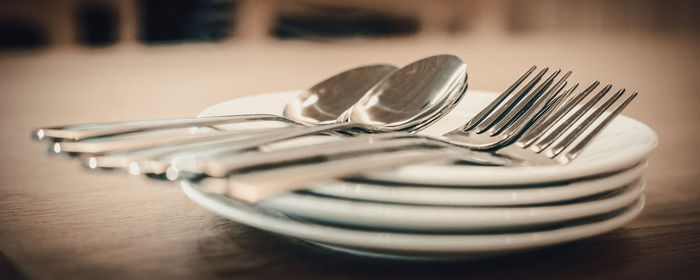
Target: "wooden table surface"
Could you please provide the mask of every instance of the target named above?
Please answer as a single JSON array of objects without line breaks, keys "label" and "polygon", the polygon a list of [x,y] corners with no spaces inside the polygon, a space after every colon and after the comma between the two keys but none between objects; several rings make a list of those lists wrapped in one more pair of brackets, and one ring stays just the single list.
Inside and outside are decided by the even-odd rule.
[{"label": "wooden table surface", "polygon": [[[276,42],[231,42],[218,45],[196,45],[149,48],[128,45],[109,49],[54,49],[33,53],[0,53],[0,129],[0,279],[112,279],[299,278],[316,279],[339,278],[456,278],[609,279],[700,278],[700,155],[697,147],[700,142],[699,105],[700,42],[670,37],[569,37],[528,36],[500,38],[429,38],[331,43]],[[31,127],[81,122],[192,116],[209,105],[239,96],[306,87],[332,73],[364,63],[383,62],[402,64],[434,53],[455,53],[468,63],[471,89],[500,90],[532,63],[575,70],[572,79],[588,84],[596,79],[640,91],[641,95],[624,113],[645,122],[660,135],[660,145],[649,161],[646,195],[648,204],[641,216],[621,229],[585,240],[527,253],[477,261],[449,263],[409,263],[360,258],[334,253],[233,222],[206,211],[186,198],[177,186],[119,174],[86,172],[75,161],[46,156],[41,145],[28,139]]]}]

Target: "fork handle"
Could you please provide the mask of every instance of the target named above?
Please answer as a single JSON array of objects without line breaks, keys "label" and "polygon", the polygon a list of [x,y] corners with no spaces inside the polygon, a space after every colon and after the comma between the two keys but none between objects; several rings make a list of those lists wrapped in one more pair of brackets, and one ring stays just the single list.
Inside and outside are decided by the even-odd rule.
[{"label": "fork handle", "polygon": [[103,123],[84,124],[60,126],[35,129],[32,132],[32,136],[38,139],[67,140],[77,141],[92,138],[117,135],[129,133],[140,132],[165,129],[191,127],[192,126],[205,126],[256,121],[276,121],[294,124],[300,124],[285,117],[269,114],[247,114],[245,115],[233,115],[209,117],[155,120]]},{"label": "fork handle", "polygon": [[490,153],[468,150],[461,148],[456,149],[452,146],[415,146],[415,147],[369,154],[355,155],[348,158],[333,159],[309,164],[293,165],[241,174],[233,174],[225,178],[219,178],[207,177],[199,182],[205,191],[226,195],[249,202],[254,203],[267,198],[294,191],[311,188],[314,184],[358,175],[412,164],[432,162],[446,162],[458,160],[507,165],[515,164],[496,157]]},{"label": "fork handle", "polygon": [[[511,160],[495,156],[490,153],[473,151],[442,139],[420,135],[396,132],[376,135],[366,135],[343,139],[327,143],[285,149],[268,152],[251,153],[243,155],[239,154],[206,159],[202,160],[201,164],[194,165],[205,167],[193,170],[190,175],[207,175],[213,177],[224,177],[233,172],[259,166],[263,166],[272,164],[281,165],[279,169],[289,165],[293,165],[301,161],[321,157],[332,165],[334,160],[340,157],[352,157],[367,154],[380,154],[401,149],[422,147],[431,149],[438,148],[450,148],[450,159],[461,160],[482,164],[490,164],[507,165],[512,164]],[[394,165],[399,166],[406,163],[398,162]],[[181,170],[186,168],[177,168]]]},{"label": "fork handle", "polygon": [[367,153],[375,153],[413,146],[434,146],[437,144],[424,137],[412,134],[400,133],[388,133],[377,135],[363,135],[325,143],[284,149],[267,152],[260,152],[217,157],[206,160],[203,172],[207,175],[213,177],[225,177],[229,174],[235,171],[259,166],[284,163],[291,164],[300,161],[319,157],[334,158],[343,155]]},{"label": "fork handle", "polygon": [[[419,150],[402,150],[389,153],[374,154],[332,161],[332,165],[328,162],[273,169],[241,175],[232,175],[225,182],[225,186],[217,185],[208,189],[206,184],[202,185],[206,191],[225,194],[231,197],[254,203],[261,200],[281,194],[310,187],[311,183],[343,177],[353,176],[364,172],[383,169],[396,166],[398,164],[408,164],[445,159],[447,153],[443,150],[417,149]],[[203,183],[211,180],[203,179]]]}]

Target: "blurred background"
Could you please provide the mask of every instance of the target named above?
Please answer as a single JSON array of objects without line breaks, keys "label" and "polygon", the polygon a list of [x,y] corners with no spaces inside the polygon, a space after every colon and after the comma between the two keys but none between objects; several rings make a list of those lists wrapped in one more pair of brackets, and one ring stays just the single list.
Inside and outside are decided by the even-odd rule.
[{"label": "blurred background", "polygon": [[575,0],[443,0],[429,1],[409,0],[405,1],[377,0],[342,1],[338,0],[188,0],[178,1],[156,0],[70,0],[56,1],[44,0],[10,1],[4,0],[0,18],[0,49],[15,50],[79,46],[101,47],[125,44],[159,45],[186,42],[221,42],[237,40],[285,40],[328,41],[361,38],[415,37],[430,34],[444,34],[450,36],[470,36],[481,33],[515,36],[536,33],[593,33],[670,35],[700,37],[700,19],[697,15],[700,2],[692,0],[618,0],[614,1],[596,0],[589,1]]},{"label": "blurred background", "polygon": [[[308,87],[342,70],[369,63],[389,63],[400,66],[429,55],[450,53],[461,57],[468,66],[469,90],[501,91],[532,64],[575,71],[569,80],[587,85],[596,80],[641,94],[623,113],[646,123],[660,135],[660,145],[651,158],[647,183],[647,211],[628,227],[630,234],[603,240],[599,243],[621,242],[624,248],[624,268],[672,265],[658,262],[657,256],[679,256],[697,230],[692,218],[699,204],[700,153],[696,147],[700,140],[700,78],[700,0],[401,0],[284,0],[60,0],[0,0],[0,145],[2,196],[11,209],[1,216],[14,225],[16,234],[0,234],[3,252],[32,274],[55,279],[54,271],[76,271],[97,266],[105,272],[126,268],[114,258],[115,254],[172,264],[174,274],[195,267],[209,267],[210,256],[232,256],[227,252],[200,252],[202,259],[188,259],[195,243],[178,240],[178,233],[194,232],[207,238],[221,228],[212,227],[213,216],[188,216],[192,206],[177,189],[121,178],[85,174],[77,167],[58,160],[47,160],[38,145],[28,140],[30,128],[77,123],[195,116],[208,106],[238,97]],[[94,252],[86,259],[65,258],[91,249],[81,243],[130,248],[116,252]],[[89,227],[91,221],[104,218],[113,226]],[[36,222],[37,208],[54,214]],[[656,224],[660,231],[656,236],[641,229]],[[124,221],[138,221],[136,217],[145,217],[138,225],[124,225]],[[136,267],[136,271],[158,270],[163,267]],[[66,229],[46,238],[55,228]],[[105,201],[116,194],[123,200]],[[83,199],[74,199],[74,193],[82,193]],[[109,243],[99,236],[115,237]],[[587,262],[599,266],[597,259]]]},{"label": "blurred background", "polygon": [[[530,58],[518,65],[518,71],[530,64],[550,63],[532,55],[605,56],[598,48],[619,50],[623,53],[657,46],[694,47],[700,36],[700,2],[692,0],[619,0],[615,1],[549,0],[446,0],[424,1],[363,0],[355,1],[325,0],[188,0],[178,1],[156,0],[28,0],[22,1],[0,0],[0,58],[74,55],[87,61],[98,56],[113,57],[117,60],[127,59],[119,54],[131,54],[133,65],[150,65],[149,56],[154,53],[181,53],[173,56],[210,57],[226,54],[252,60],[263,68],[300,68],[299,64],[277,64],[280,58],[296,57],[326,74],[331,63],[339,69],[370,62],[407,63],[427,53],[451,52],[463,56],[468,64],[479,67],[484,56],[495,50],[500,54],[487,59],[491,69],[500,69],[513,59]],[[229,60],[211,64],[212,71],[219,64],[230,69],[253,67],[252,63],[242,65]],[[118,73],[120,68],[105,62],[103,69],[90,68],[89,72],[102,71]],[[552,60],[557,64],[579,70],[584,66],[561,59]],[[340,54],[328,60],[318,50],[337,50]],[[490,89],[498,89],[487,80],[484,86]],[[306,84],[281,83],[295,88]],[[679,55],[694,55],[695,49]],[[251,55],[251,49],[262,50]],[[650,62],[654,57],[642,56]],[[136,67],[121,67],[127,71]],[[618,64],[630,63],[621,59]],[[527,45],[518,49],[520,43]]]}]

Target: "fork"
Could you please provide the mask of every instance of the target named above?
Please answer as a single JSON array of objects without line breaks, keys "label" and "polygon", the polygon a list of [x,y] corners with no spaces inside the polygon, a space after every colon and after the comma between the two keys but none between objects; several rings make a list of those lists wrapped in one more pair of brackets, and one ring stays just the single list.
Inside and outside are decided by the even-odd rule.
[{"label": "fork", "polygon": [[[522,136],[516,141],[499,149],[490,151],[479,151],[469,150],[459,143],[445,139],[411,136],[415,139],[424,140],[410,144],[397,142],[394,146],[386,145],[372,152],[367,152],[357,155],[345,148],[346,155],[333,155],[319,162],[300,165],[288,165],[275,169],[265,169],[243,174],[230,174],[227,179],[209,178],[201,179],[196,183],[207,191],[222,194],[253,203],[272,196],[291,191],[308,188],[312,183],[339,178],[354,176],[365,172],[411,164],[435,161],[445,162],[464,161],[486,164],[521,166],[526,165],[564,165],[575,159],[588,144],[638,95],[636,91],[619,104],[605,117],[604,113],[625,93],[625,89],[621,89],[595,109],[594,104],[601,100],[610,90],[612,86],[608,85],[581,107],[574,109],[599,83],[595,82],[585,90],[563,102],[568,93],[562,94],[550,99],[545,106],[536,112],[531,126],[522,130]],[[335,143],[340,147],[344,145],[344,139]],[[573,92],[575,85],[566,92]],[[373,141],[370,136],[367,141]],[[576,122],[584,117],[582,121]]]},{"label": "fork", "polygon": [[[518,88],[537,68],[533,65],[500,95],[467,123],[450,132],[446,133],[443,137],[466,148],[480,150],[497,148],[510,143],[517,137],[519,132],[527,128],[537,113],[549,103],[566,85],[566,80],[572,72],[568,72],[552,86],[552,84],[561,71],[557,70],[539,84],[549,68],[544,68],[520,88],[515,95],[511,96]],[[181,174],[187,177],[193,177],[204,175],[215,177],[223,177],[232,171],[258,165],[265,165],[278,164],[282,162],[292,162],[300,158],[310,158],[333,154],[340,154],[344,151],[358,153],[364,150],[375,150],[394,145],[422,145],[426,139],[419,138],[411,140],[405,140],[388,144],[387,141],[399,138],[414,138],[404,133],[390,133],[383,136],[373,137],[374,145],[366,145],[364,137],[354,140],[348,139],[339,145],[332,143],[289,149],[282,152],[260,152],[226,157],[210,158],[203,157],[197,158],[174,159],[170,169],[166,176],[173,181]]]},{"label": "fork", "polygon": [[[563,110],[559,111],[552,116],[529,131],[514,143],[499,150],[497,154],[516,159],[524,163],[539,165],[567,164],[579,156],[582,150],[637,96],[639,92],[634,92],[605,117],[603,117],[604,112],[614,104],[625,92],[624,88],[619,90],[596,109],[592,111],[594,104],[604,97],[611,90],[611,85],[607,85],[584,105],[562,122],[558,123],[554,128],[550,128],[566,114],[566,109],[574,106],[586,96],[585,91],[570,100]],[[588,116],[580,122],[575,122],[589,112]],[[602,119],[598,124],[587,131],[598,119]],[[569,133],[565,134],[572,126],[573,128]],[[567,150],[572,144],[573,148]],[[573,145],[577,140],[577,144]]]}]

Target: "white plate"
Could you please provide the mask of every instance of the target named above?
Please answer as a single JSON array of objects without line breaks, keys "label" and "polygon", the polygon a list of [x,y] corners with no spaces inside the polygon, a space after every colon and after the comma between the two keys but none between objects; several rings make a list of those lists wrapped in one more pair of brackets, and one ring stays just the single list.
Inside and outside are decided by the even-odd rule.
[{"label": "white plate", "polygon": [[[308,190],[310,193],[328,196],[359,200],[410,204],[456,206],[507,206],[540,204],[557,202],[576,199],[609,191],[628,185],[642,176],[647,164],[643,162],[631,168],[606,176],[574,181],[544,185],[528,186],[510,186],[487,188],[404,185],[387,185],[380,182],[352,182],[338,181],[322,184]],[[286,196],[296,196],[296,194],[290,194]]]},{"label": "white plate", "polygon": [[[533,184],[569,180],[619,170],[630,167],[646,158],[657,145],[658,139],[653,130],[636,120],[620,115],[589,145],[575,161],[565,166],[506,167],[424,164],[407,166],[387,171],[366,174],[366,177],[376,180],[410,184],[479,186],[491,186]],[[259,95],[236,99],[211,106],[198,115],[201,117],[220,115],[258,113],[281,114],[285,103],[299,91],[289,91],[277,93]],[[488,104],[497,94],[473,90],[468,90],[466,95],[457,107],[444,118],[421,133],[427,135],[438,136],[467,122],[470,117]],[[262,124],[252,123],[246,125],[260,128]],[[227,126],[232,129],[245,126],[239,125]]]},{"label": "white plate", "polygon": [[412,231],[417,232],[440,232],[513,230],[537,227],[608,213],[629,205],[641,196],[644,188],[644,182],[640,179],[628,186],[603,196],[570,203],[529,206],[525,207],[458,207],[393,204],[341,199],[310,195],[283,196],[275,199],[258,202],[259,206],[280,211],[288,215],[319,222],[375,229]]},{"label": "white plate", "polygon": [[339,228],[297,221],[276,213],[265,212],[257,207],[219,195],[203,192],[183,180],[182,188],[186,195],[201,206],[230,219],[264,230],[338,248],[380,256],[397,256],[413,258],[472,257],[505,253],[553,245],[598,235],[620,227],[637,217],[645,205],[643,196],[630,207],[619,214],[606,219],[546,230],[518,233],[496,234],[440,234],[436,235],[355,230]]}]

